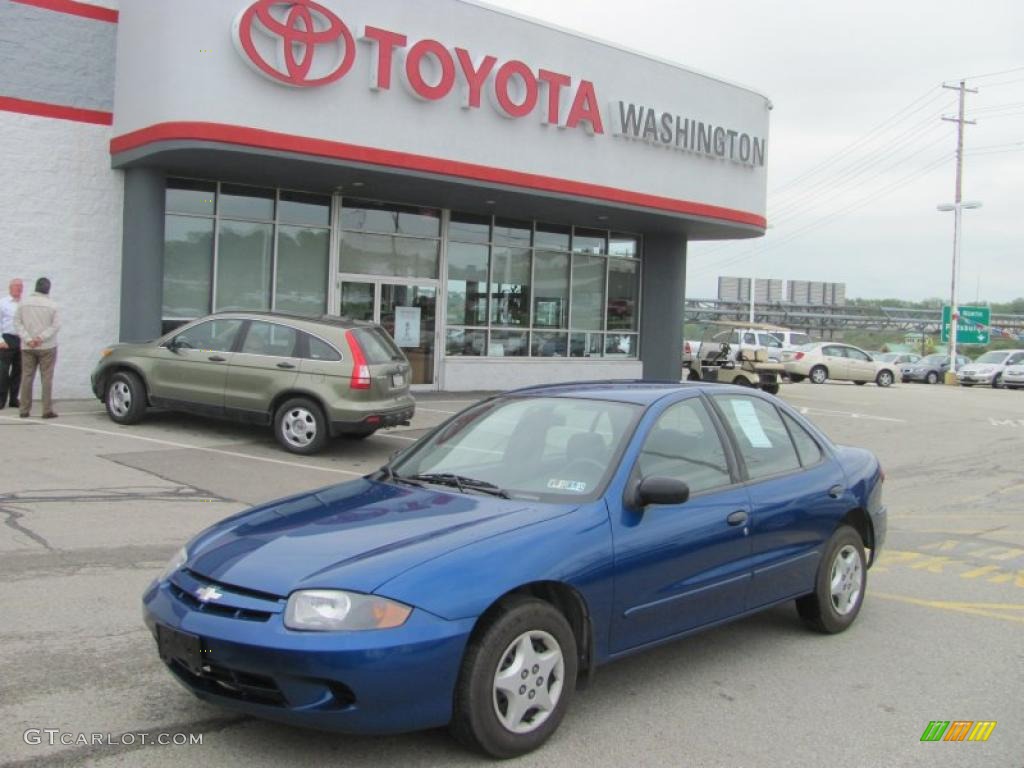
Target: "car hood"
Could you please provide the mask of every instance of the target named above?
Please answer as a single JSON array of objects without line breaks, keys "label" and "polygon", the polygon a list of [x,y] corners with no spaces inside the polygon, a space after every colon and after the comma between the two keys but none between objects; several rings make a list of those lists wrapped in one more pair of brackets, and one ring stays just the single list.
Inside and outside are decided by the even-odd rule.
[{"label": "car hood", "polygon": [[249,511],[219,523],[198,536],[189,546],[188,570],[227,585],[283,596],[298,588],[343,588],[367,593],[407,569],[458,548],[572,511],[576,506],[545,504],[382,483],[363,479],[282,500]]}]

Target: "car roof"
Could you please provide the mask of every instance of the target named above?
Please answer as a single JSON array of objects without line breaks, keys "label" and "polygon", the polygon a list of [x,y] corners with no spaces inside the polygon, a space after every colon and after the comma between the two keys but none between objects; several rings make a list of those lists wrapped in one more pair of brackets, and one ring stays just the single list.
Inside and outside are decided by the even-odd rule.
[{"label": "car roof", "polygon": [[593,399],[637,404],[646,406],[674,393],[684,391],[736,391],[735,385],[715,383],[636,380],[603,380],[541,385],[514,390],[504,393],[498,397],[557,397]]},{"label": "car roof", "polygon": [[239,310],[218,312],[207,317],[251,318],[255,319],[278,320],[289,323],[298,323],[323,326],[330,326],[345,329],[349,329],[369,327],[374,327],[374,323],[352,319],[344,316],[328,315],[313,316],[279,312]]}]

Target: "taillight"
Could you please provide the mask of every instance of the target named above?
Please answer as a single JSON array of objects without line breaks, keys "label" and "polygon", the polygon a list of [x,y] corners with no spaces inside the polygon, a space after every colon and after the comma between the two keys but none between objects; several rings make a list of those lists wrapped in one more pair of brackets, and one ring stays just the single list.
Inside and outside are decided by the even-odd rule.
[{"label": "taillight", "polygon": [[793,359],[797,361],[798,361],[804,358],[804,353],[800,352],[796,352],[794,355]]},{"label": "taillight", "polygon": [[363,350],[353,330],[346,331],[346,339],[352,358],[353,365],[350,383],[350,389],[370,389],[371,383],[369,368],[367,364]]},{"label": "taillight", "polygon": [[691,346],[689,342],[685,342],[684,345],[684,354],[692,354],[692,350]]}]

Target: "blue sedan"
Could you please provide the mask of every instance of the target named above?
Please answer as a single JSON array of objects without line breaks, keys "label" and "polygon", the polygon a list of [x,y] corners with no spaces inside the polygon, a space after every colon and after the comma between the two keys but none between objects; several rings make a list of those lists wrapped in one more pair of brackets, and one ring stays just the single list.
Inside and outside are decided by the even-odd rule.
[{"label": "blue sedan", "polygon": [[223,521],[192,539],[144,594],[145,619],[169,672],[198,697],[221,706],[288,723],[346,732],[389,733],[448,725],[463,743],[496,757],[514,757],[539,747],[558,727],[578,686],[602,663],[789,601],[812,629],[838,633],[855,621],[865,596],[866,573],[886,538],[886,512],[881,500],[884,472],[868,450],[838,446],[782,401],[758,391],[720,385],[605,382],[531,388],[484,400],[451,418],[371,476],[267,504]]}]

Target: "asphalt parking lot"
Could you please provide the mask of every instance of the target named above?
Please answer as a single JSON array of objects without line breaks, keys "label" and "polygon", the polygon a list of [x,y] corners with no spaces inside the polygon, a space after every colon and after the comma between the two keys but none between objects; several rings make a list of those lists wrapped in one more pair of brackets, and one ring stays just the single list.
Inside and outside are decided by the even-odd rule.
[{"label": "asphalt parking lot", "polygon": [[[869,576],[867,598],[856,624],[843,635],[825,637],[806,631],[789,605],[605,667],[576,699],[562,727],[544,749],[515,762],[522,765],[655,766],[1024,766],[1024,392],[917,385],[869,386],[803,384],[784,386],[782,396],[841,442],[871,448],[883,462],[891,526],[885,554]],[[300,459],[279,451],[269,431],[212,423],[186,415],[154,414],[138,427],[116,427],[94,401],[59,402],[61,418],[47,422],[0,416],[0,766],[88,765],[96,766],[477,765],[488,761],[465,752],[441,730],[382,739],[314,733],[254,720],[202,704],[180,687],[162,667],[140,613],[140,595],[176,549],[198,529],[256,503],[363,475],[433,425],[473,400],[438,394],[421,398],[414,424],[355,443],[337,441],[321,456]],[[985,743],[920,742],[931,720],[997,721]],[[73,734],[113,734],[109,743],[48,744],[48,734],[25,738],[29,728]],[[202,735],[202,745],[160,746],[141,743],[174,733]]]}]

